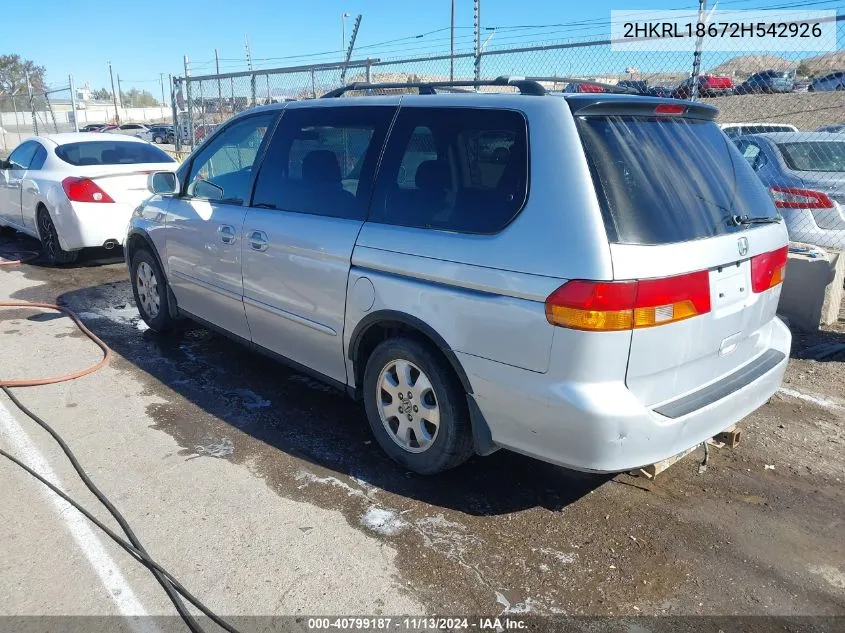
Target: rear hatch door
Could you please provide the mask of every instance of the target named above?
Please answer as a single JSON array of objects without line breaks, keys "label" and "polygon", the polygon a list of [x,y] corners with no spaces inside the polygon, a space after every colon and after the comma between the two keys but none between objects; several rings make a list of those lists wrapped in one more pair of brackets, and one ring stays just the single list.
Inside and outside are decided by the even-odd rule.
[{"label": "rear hatch door", "polygon": [[[708,283],[696,285],[702,295],[709,293],[709,307],[690,317],[673,321],[673,307],[655,310],[659,324],[633,329],[626,380],[628,388],[646,405],[653,406],[689,394],[732,373],[767,350],[780,292],[779,284],[757,292],[752,283],[752,261],[766,263],[774,251],[784,258],[787,235],[768,193],[744,159],[713,122],[713,109],[687,104],[640,104],[585,108],[577,122],[595,184],[610,242],[615,280],[641,280],[664,279],[697,273],[699,282],[704,275]],[[696,305],[706,305],[705,297],[699,296]]]}]

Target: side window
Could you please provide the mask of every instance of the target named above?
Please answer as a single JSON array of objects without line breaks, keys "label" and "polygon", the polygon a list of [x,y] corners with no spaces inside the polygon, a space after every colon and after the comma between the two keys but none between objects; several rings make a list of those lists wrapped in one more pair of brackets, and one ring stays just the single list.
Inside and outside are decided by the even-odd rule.
[{"label": "side window", "polygon": [[528,177],[528,144],[526,122],[522,114],[513,111],[467,108],[420,108],[408,107],[401,110],[385,151],[369,219],[374,222],[470,233],[493,233],[502,229],[520,211],[526,200]]},{"label": "side window", "polygon": [[754,143],[748,142],[740,148],[743,156],[755,171],[759,170],[762,166],[766,164],[767,160],[760,147]]},{"label": "side window", "polygon": [[31,161],[28,170],[40,170],[43,166],[46,160],[47,156],[47,151],[42,145],[38,144],[33,157]]},{"label": "side window", "polygon": [[265,135],[276,114],[268,113],[236,121],[207,144],[192,161],[187,181],[186,194],[191,197],[226,202],[232,204],[243,204],[249,199],[249,191],[252,178],[252,168]]},{"label": "side window", "polygon": [[269,146],[258,177],[252,204],[256,207],[360,220],[365,217],[376,166],[387,131],[396,109],[391,106],[294,107],[286,110]]},{"label": "side window", "polygon": [[10,170],[27,170],[34,157],[37,150],[40,145],[34,141],[27,141],[22,144],[11,153],[8,160]]}]

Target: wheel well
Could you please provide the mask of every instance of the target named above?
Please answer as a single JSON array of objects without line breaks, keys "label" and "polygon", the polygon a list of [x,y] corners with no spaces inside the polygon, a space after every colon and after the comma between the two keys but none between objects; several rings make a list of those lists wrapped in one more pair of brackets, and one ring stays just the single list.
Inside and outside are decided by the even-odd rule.
[{"label": "wheel well", "polygon": [[422,327],[418,327],[404,320],[385,318],[369,324],[359,333],[353,333],[350,352],[350,357],[353,362],[356,390],[360,394],[364,373],[368,360],[375,349],[380,343],[391,338],[402,336],[414,339],[429,348],[451,368],[467,393],[472,393],[472,389],[464,371],[454,353],[441,341],[435,341],[435,335],[424,332]]},{"label": "wheel well", "polygon": [[146,249],[151,253],[157,262],[166,282],[167,280],[167,272],[164,267],[161,259],[156,249],[148,236],[143,233],[138,232],[134,232],[128,236],[124,248],[126,264],[131,265],[132,257],[139,249]]}]

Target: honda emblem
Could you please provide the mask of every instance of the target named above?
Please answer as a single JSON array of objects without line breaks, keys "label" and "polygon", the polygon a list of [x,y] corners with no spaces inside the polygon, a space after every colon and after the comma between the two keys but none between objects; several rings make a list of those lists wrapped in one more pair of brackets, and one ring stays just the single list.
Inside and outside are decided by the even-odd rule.
[{"label": "honda emblem", "polygon": [[748,241],[746,237],[741,237],[738,241],[738,251],[740,256],[744,256],[748,253],[749,245]]}]

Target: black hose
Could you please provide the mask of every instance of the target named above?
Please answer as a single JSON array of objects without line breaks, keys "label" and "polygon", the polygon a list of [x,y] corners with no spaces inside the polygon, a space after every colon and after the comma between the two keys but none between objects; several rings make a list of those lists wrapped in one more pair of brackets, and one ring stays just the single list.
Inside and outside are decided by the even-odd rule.
[{"label": "black hose", "polygon": [[8,387],[2,386],[2,390],[18,408],[51,435],[61,448],[84,484],[98,499],[118,523],[130,541],[125,541],[55,486],[26,465],[4,451],[0,450],[1,455],[12,461],[47,486],[84,515],[122,547],[148,568],[165,591],[179,614],[193,633],[204,633],[202,628],[181,600],[181,594],[214,622],[231,633],[239,633],[236,629],[217,616],[184,588],[172,575],[159,565],[150,557],[124,517],[94,483],[83,468],[70,448],[60,435],[47,423],[18,400]]}]

